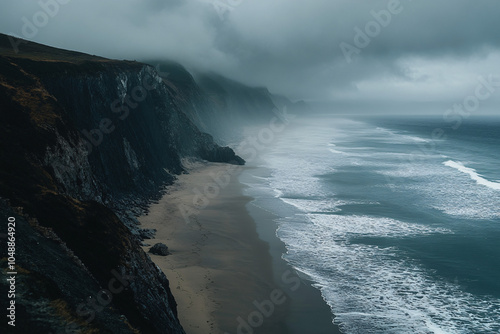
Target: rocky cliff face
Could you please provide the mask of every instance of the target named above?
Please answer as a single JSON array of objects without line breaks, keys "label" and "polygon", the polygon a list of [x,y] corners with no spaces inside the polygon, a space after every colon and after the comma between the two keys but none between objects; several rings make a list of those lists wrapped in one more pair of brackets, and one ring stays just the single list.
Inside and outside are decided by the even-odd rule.
[{"label": "rocky cliff face", "polygon": [[216,117],[224,117],[221,121],[227,124],[221,129],[223,131],[228,128],[241,128],[242,125],[255,125],[268,124],[273,117],[277,117],[283,120],[288,111],[297,112],[297,103],[291,102],[288,98],[270,93],[268,89],[264,87],[250,87],[240,83],[213,73],[198,73],[195,80],[205,93],[209,102],[213,108],[219,111]]},{"label": "rocky cliff face", "polygon": [[234,143],[241,140],[242,128],[246,126],[265,125],[275,116],[284,120],[286,112],[295,113],[303,109],[302,102],[297,103],[291,102],[288,98],[270,93],[265,87],[251,87],[212,73],[197,73],[193,75],[181,65],[173,62],[159,61],[147,61],[158,68],[160,76],[163,80],[175,106],[184,112],[191,121],[199,128],[212,135],[220,141]]},{"label": "rocky cliff face", "polygon": [[[170,290],[168,280],[140,248],[142,231],[138,228],[135,217],[143,212],[149,200],[160,197],[163,188],[184,171],[182,160],[186,158],[241,164],[245,163],[231,148],[218,146],[213,137],[220,142],[236,142],[241,134],[241,126],[267,122],[295,104],[285,98],[272,95],[264,88],[252,88],[213,74],[200,74],[194,77],[179,64],[168,62],[152,62],[157,68],[143,63],[111,60],[31,43],[19,44],[19,53],[14,52],[8,36],[0,34],[0,108],[2,119],[0,123],[0,211],[3,217],[15,217],[17,225],[16,261],[17,279],[16,303],[19,333],[184,333],[176,315],[176,304]],[[0,232],[2,270],[6,268],[5,223]],[[0,307],[7,308],[6,298],[0,298]],[[6,280],[1,280],[0,287],[7,289]],[[3,321],[0,328],[10,330]]]},{"label": "rocky cliff face", "polygon": [[[81,133],[88,152],[88,159],[95,169],[94,173],[102,178],[99,183],[110,185],[105,194],[119,196],[124,192],[129,193],[131,189],[136,189],[142,193],[149,190],[151,184],[171,181],[171,174],[177,174],[182,171],[181,158],[186,157],[200,158],[211,161],[240,164],[245,163],[229,149],[218,147],[210,135],[200,132],[179,106],[174,103],[174,97],[153,67],[142,64],[131,68],[110,68],[102,72],[90,73],[85,71],[68,75],[49,68],[49,74],[42,76],[42,83],[64,108],[72,122]],[[110,171],[124,170],[127,175],[113,175]]]},{"label": "rocky cliff face", "polygon": [[[187,157],[240,164],[245,162],[230,149],[218,146],[209,135],[201,132],[175,102],[164,81],[151,66],[134,62],[120,62],[47,47],[33,43],[23,44],[20,53],[15,54],[6,35],[0,35],[0,98],[2,121],[0,125],[0,209],[3,217],[14,216],[17,222],[18,234],[16,264],[18,273],[17,308],[21,333],[111,332],[116,333],[184,333],[176,315],[176,305],[165,276],[141,249],[134,218],[148,199],[159,195],[161,189],[183,171],[181,159]],[[6,248],[2,238],[2,270],[5,266]],[[2,298],[2,309],[7,300]]]}]

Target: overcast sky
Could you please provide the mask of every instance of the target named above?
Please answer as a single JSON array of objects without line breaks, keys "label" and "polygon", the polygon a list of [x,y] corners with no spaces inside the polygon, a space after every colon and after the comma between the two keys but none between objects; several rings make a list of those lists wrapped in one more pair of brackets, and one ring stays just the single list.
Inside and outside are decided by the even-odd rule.
[{"label": "overcast sky", "polygon": [[[44,44],[120,59],[134,59],[167,58],[177,60],[188,67],[214,71],[248,84],[266,86],[273,92],[285,94],[295,99],[363,102],[374,101],[401,103],[419,102],[448,104],[461,103],[467,96],[474,95],[479,82],[478,77],[500,76],[500,0],[356,0],[91,0],[0,0],[0,32],[15,34]],[[500,86],[481,104],[482,111],[494,110],[500,99]],[[45,11],[55,11],[44,16],[40,3],[56,3],[60,4],[57,10],[51,5]],[[35,32],[26,22],[40,25]]]}]

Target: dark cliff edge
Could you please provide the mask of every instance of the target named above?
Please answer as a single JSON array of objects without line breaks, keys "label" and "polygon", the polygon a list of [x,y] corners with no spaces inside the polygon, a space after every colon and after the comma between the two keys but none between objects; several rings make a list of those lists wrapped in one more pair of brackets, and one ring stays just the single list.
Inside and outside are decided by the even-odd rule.
[{"label": "dark cliff edge", "polygon": [[[175,175],[183,172],[182,158],[191,158],[238,164],[245,163],[231,148],[218,146],[210,135],[201,132],[174,100],[165,82],[151,66],[137,62],[117,61],[49,47],[30,42],[21,44],[19,53],[15,53],[7,35],[0,35],[0,103],[1,107],[0,208],[4,222],[2,233],[6,230],[7,217],[16,217],[16,263],[17,277],[16,306],[18,319],[15,333],[184,333],[177,318],[175,301],[170,291],[168,280],[141,249],[135,218],[150,199],[160,196],[162,188],[175,180]],[[0,238],[2,270],[6,274],[7,250],[4,238]],[[7,287],[6,279],[1,279],[2,295]],[[7,309],[7,298],[1,298],[1,308]],[[0,328],[12,331],[4,320]]]},{"label": "dark cliff edge", "polygon": [[[180,64],[165,61],[142,63],[134,61],[119,61],[17,40],[0,33],[0,211],[4,221],[0,235],[0,260],[3,275],[7,273],[8,258],[6,241],[7,217],[16,218],[16,309],[17,319],[15,331],[3,321],[0,326],[2,332],[35,333],[185,333],[177,318],[176,304],[170,289],[168,279],[141,248],[143,237],[149,232],[140,229],[136,217],[146,212],[149,201],[158,199],[179,174],[184,173],[183,161],[192,159],[239,164],[246,163],[230,147],[220,147],[217,143],[234,143],[241,139],[243,126],[268,123],[274,116],[286,120],[286,113],[301,105],[272,94],[265,88],[250,87],[211,73],[191,74]],[[2,297],[7,295],[8,283],[4,278],[0,284]],[[8,300],[0,297],[0,307],[6,309]],[[20,49],[15,53],[12,42]]]}]

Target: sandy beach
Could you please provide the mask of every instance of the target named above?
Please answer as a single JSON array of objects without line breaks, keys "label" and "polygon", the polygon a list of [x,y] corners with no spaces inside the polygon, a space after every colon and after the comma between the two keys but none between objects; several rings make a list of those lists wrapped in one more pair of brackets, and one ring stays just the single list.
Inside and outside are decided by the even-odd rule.
[{"label": "sandy beach", "polygon": [[[150,255],[152,259],[168,277],[175,298],[178,304],[179,319],[188,334],[229,333],[237,333],[239,328],[244,334],[247,327],[258,332],[287,333],[283,320],[287,307],[286,298],[281,290],[276,289],[273,281],[272,262],[267,243],[259,239],[254,221],[249,215],[245,207],[250,199],[242,195],[242,185],[238,182],[231,165],[212,163],[194,163],[189,168],[189,174],[180,175],[174,185],[168,187],[167,193],[158,203],[151,205],[149,213],[139,219],[143,228],[157,229],[155,239],[146,240],[146,244],[165,243],[172,254],[167,256]],[[270,300],[277,301],[273,306],[269,305]],[[214,176],[220,180],[219,184],[215,183]],[[211,197],[199,195],[207,193]],[[259,313],[257,305],[263,309]],[[149,251],[149,246],[143,249]]]}]

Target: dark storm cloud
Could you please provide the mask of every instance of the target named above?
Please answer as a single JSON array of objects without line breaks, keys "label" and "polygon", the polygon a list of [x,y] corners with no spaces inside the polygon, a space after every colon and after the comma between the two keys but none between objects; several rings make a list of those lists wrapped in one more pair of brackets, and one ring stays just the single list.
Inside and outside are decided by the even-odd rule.
[{"label": "dark storm cloud", "polygon": [[[267,85],[272,91],[287,94],[297,98],[328,99],[373,99],[426,100],[459,98],[474,86],[478,75],[500,74],[500,38],[500,2],[495,0],[472,1],[462,0],[375,0],[371,1],[323,0],[306,1],[290,0],[146,0],[106,0],[41,0],[41,3],[60,1],[59,11],[29,39],[56,46],[117,58],[139,59],[166,58],[175,59],[192,68],[217,71],[234,79],[257,85]],[[23,17],[31,21],[41,8],[38,2],[24,0],[2,1],[0,28],[2,32],[23,36]]]}]

